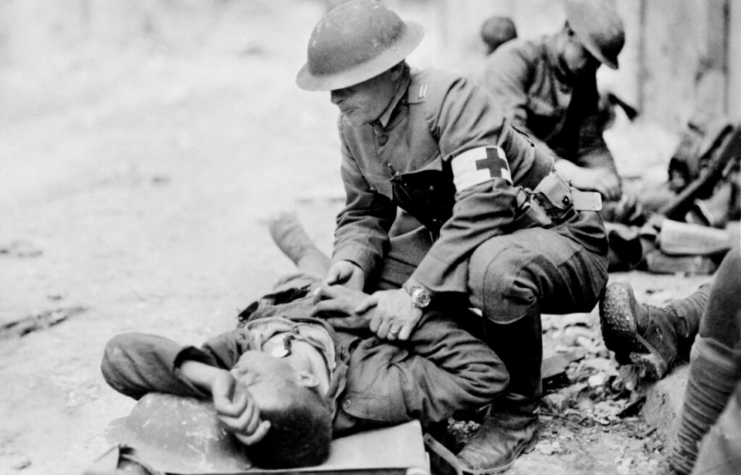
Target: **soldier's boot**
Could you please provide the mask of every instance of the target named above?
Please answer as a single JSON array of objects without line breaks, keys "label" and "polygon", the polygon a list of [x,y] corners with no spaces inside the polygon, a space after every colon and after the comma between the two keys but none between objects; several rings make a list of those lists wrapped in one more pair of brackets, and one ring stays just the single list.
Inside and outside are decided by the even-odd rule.
[{"label": "soldier's boot", "polygon": [[271,236],[276,244],[281,250],[302,272],[323,278],[330,266],[330,259],[316,245],[306,232],[294,214],[286,212],[280,212],[270,217],[268,225]]},{"label": "soldier's boot", "polygon": [[542,333],[539,313],[505,325],[491,324],[487,325],[487,343],[497,352],[511,376],[505,393],[493,403],[474,437],[466,444],[457,457],[464,473],[475,475],[485,475],[501,473],[509,469],[521,454],[531,451],[537,442],[539,420],[538,407],[542,393],[541,378],[542,352]]},{"label": "soldier's boot", "polygon": [[710,288],[709,284],[703,285],[688,298],[674,301],[664,307],[658,307],[637,302],[631,285],[624,283],[613,283],[608,286],[599,306],[600,321],[603,338],[607,348],[615,352],[616,360],[621,364],[634,363],[643,368],[647,377],[654,379],[661,379],[676,361],[687,358],[692,343],[698,331],[700,320],[706,304]]},{"label": "soldier's boot", "polygon": [[670,466],[679,474],[690,474],[698,454],[698,447],[703,437],[716,422],[729,400],[739,381],[739,363],[741,356],[741,351],[732,349],[713,339],[697,336],[691,352],[690,369],[680,419],[675,436],[671,444],[668,458]]}]

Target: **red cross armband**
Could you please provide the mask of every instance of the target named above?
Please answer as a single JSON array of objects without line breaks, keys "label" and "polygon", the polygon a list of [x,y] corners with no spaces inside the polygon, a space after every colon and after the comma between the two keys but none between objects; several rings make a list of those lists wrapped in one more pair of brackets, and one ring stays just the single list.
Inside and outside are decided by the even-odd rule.
[{"label": "red cross armband", "polygon": [[512,184],[510,168],[504,152],[499,146],[484,146],[468,150],[454,157],[451,162],[454,183],[457,191],[461,191],[484,182],[497,178],[501,178]]}]

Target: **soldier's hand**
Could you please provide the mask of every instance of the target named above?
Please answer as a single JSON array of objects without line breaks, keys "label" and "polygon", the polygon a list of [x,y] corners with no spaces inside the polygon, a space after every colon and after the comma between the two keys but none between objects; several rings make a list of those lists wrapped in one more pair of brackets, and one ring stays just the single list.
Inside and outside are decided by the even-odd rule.
[{"label": "soldier's hand", "polygon": [[219,419],[226,429],[245,445],[255,444],[264,438],[270,427],[270,421],[260,419],[260,411],[246,387],[235,379],[232,374],[223,370],[213,381],[211,387],[212,399]]},{"label": "soldier's hand", "polygon": [[311,316],[317,316],[320,314],[335,314],[338,316],[351,316],[355,314],[355,309],[365,301],[369,296],[363,292],[339,285],[325,285],[318,288],[314,291],[314,306],[311,312]]},{"label": "soldier's hand", "polygon": [[330,285],[343,285],[354,290],[362,291],[365,283],[365,273],[359,266],[349,261],[339,261],[332,265],[328,271],[324,281],[325,284]]},{"label": "soldier's hand", "polygon": [[370,323],[370,330],[376,334],[379,338],[391,340],[407,340],[418,324],[422,316],[422,310],[413,306],[411,298],[404,289],[377,291],[354,311],[361,315],[369,311]]},{"label": "soldier's hand", "polygon": [[342,329],[368,329],[370,320],[367,315],[360,315],[355,313],[355,309],[365,301],[369,296],[365,293],[342,286],[335,285],[333,286],[324,285],[315,291],[314,296],[314,306],[311,312],[311,316],[323,318],[331,325],[335,328]]}]

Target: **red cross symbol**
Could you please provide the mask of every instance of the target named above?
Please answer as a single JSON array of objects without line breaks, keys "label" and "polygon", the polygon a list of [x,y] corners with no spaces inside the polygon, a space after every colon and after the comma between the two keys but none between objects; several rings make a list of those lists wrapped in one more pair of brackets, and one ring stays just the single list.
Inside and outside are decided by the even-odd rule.
[{"label": "red cross symbol", "polygon": [[503,177],[502,173],[502,169],[506,167],[506,161],[500,157],[496,148],[491,147],[487,147],[486,152],[487,158],[478,160],[475,162],[477,170],[481,170],[488,169],[491,178],[495,177],[499,178]]}]

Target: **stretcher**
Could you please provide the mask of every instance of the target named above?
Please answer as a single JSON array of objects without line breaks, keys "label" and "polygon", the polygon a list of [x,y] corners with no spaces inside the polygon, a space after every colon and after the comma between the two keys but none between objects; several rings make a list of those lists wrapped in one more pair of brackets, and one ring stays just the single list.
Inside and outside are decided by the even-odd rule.
[{"label": "stretcher", "polygon": [[240,471],[201,471],[194,465],[192,471],[187,467],[170,464],[147,452],[145,447],[138,448],[124,443],[118,443],[113,446],[85,471],[83,475],[113,475],[122,465],[136,463],[142,465],[139,472],[128,469],[126,473],[186,475],[286,475],[290,474],[313,475],[430,475],[429,459],[425,450],[425,444],[420,424],[416,420],[407,423],[387,428],[382,428],[335,439],[332,443],[330,455],[327,461],[319,466],[298,469],[282,470],[263,470],[255,467]]}]

